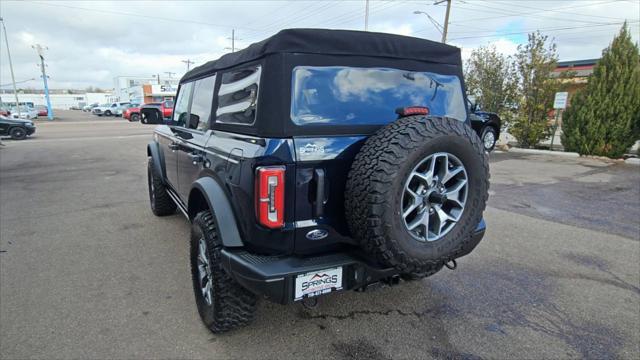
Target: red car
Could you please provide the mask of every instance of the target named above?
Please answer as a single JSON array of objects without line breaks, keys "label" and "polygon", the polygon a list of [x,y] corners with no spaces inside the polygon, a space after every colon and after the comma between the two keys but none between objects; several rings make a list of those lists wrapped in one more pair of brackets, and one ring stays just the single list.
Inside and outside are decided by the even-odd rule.
[{"label": "red car", "polygon": [[140,106],[136,106],[125,109],[123,113],[123,117],[131,122],[138,121],[139,121],[140,117]]},{"label": "red car", "polygon": [[47,116],[48,114],[48,108],[45,106],[37,106],[36,109],[38,113],[38,116]]},{"label": "red car", "polygon": [[155,107],[159,109],[162,113],[163,118],[167,119],[172,117],[173,113],[173,108],[174,104],[172,100],[168,100],[158,103],[148,103],[141,106],[127,109],[123,114],[124,117],[130,121],[136,121],[140,120],[140,110],[142,106],[148,107]]}]

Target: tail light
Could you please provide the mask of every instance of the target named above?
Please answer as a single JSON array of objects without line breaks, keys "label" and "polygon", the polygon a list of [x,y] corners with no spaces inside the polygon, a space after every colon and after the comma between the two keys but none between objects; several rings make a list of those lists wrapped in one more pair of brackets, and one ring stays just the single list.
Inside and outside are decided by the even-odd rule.
[{"label": "tail light", "polygon": [[281,166],[273,167],[259,167],[256,172],[256,212],[259,223],[268,228],[281,228],[284,224],[284,200],[285,184],[284,180],[285,168]]},{"label": "tail light", "polygon": [[397,114],[401,117],[416,115],[428,115],[430,110],[426,107],[422,106],[410,106],[412,107],[408,107],[398,108],[396,110],[396,114]]}]

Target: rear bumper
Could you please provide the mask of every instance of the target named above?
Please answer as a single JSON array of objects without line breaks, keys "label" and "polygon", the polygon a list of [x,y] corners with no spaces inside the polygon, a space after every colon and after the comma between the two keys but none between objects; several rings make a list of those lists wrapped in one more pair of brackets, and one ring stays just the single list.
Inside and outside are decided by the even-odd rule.
[{"label": "rear bumper", "polygon": [[[385,268],[370,262],[354,253],[343,252],[311,257],[283,256],[267,256],[251,254],[244,250],[222,249],[222,267],[241,285],[256,294],[263,296],[276,303],[286,304],[294,302],[295,279],[297,275],[333,268],[342,267],[342,290],[358,289],[376,281],[398,275],[398,271],[393,268]],[[486,226],[483,219],[476,229],[471,241],[454,257],[458,258],[470,253],[483,238]]]}]

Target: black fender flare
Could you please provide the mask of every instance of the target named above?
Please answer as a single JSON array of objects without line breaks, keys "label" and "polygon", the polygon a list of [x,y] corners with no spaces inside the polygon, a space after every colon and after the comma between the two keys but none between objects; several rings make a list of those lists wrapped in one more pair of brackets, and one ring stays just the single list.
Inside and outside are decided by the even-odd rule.
[{"label": "black fender flare", "polygon": [[158,174],[160,174],[162,183],[166,183],[166,174],[164,164],[164,160],[162,152],[160,150],[159,145],[156,141],[151,141],[147,146],[147,155],[152,158],[154,168],[156,169]]},{"label": "black fender flare", "polygon": [[[194,182],[191,191],[198,190],[203,194],[206,201],[214,216],[222,242],[225,247],[243,247],[244,245],[240,236],[237,223],[233,211],[232,207],[224,190],[218,182],[209,177],[202,177]],[[189,213],[191,218],[191,209]],[[189,197],[191,199],[191,193]]]}]

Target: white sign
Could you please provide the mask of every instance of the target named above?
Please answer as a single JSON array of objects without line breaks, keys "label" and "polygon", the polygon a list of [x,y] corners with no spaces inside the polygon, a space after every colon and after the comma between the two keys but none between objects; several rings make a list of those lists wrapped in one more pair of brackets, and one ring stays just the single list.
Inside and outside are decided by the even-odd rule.
[{"label": "white sign", "polygon": [[152,95],[159,96],[176,96],[177,86],[173,85],[168,85],[152,84],[152,90],[151,88]]},{"label": "white sign", "polygon": [[553,108],[556,109],[565,109],[567,104],[568,94],[568,92],[557,92],[555,95],[554,103]]}]

